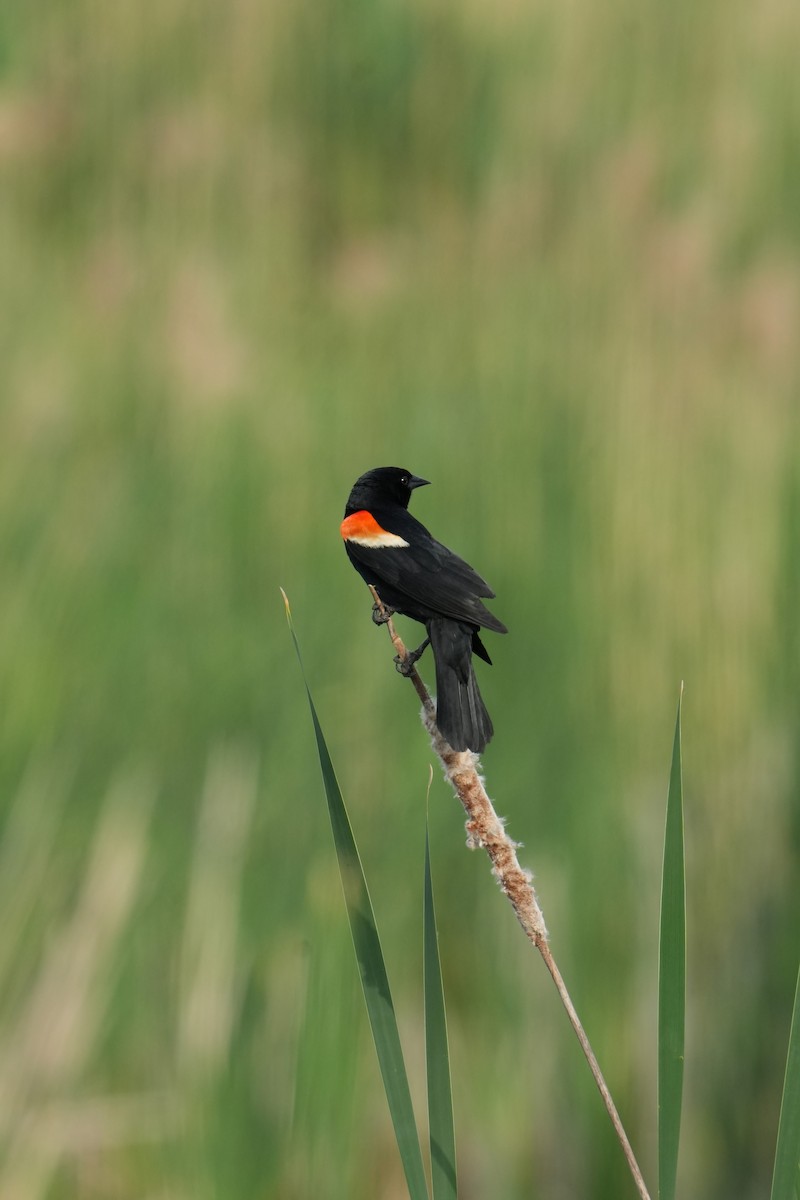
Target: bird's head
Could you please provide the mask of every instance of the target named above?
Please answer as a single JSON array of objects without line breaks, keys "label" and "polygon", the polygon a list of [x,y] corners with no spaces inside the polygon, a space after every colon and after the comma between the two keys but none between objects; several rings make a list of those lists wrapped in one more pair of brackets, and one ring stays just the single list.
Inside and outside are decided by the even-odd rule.
[{"label": "bird's head", "polygon": [[353,486],[348,500],[347,511],[356,511],[395,503],[407,509],[413,489],[427,485],[429,481],[414,475],[408,470],[398,467],[379,467],[371,470],[362,475]]}]

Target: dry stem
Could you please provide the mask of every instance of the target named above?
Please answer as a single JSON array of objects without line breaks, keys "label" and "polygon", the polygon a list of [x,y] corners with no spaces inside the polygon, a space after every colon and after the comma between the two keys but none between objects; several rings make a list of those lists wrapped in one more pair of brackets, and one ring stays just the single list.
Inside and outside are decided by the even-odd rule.
[{"label": "dry stem", "polygon": [[[531,874],[520,866],[516,853],[518,846],[507,834],[503,822],[497,815],[478,771],[478,756],[469,751],[457,752],[445,741],[437,727],[435,705],[415,667],[409,676],[423,705],[423,721],[431,737],[433,748],[443,765],[445,774],[467,814],[468,843],[474,848],[483,847],[491,860],[493,873],[507,896],[526,935],[540,953],[553,980],[598,1088],[622,1148],[641,1200],[650,1200],[649,1194],[610,1092],[550,949],[545,922],[533,887]],[[408,653],[374,587],[370,587],[375,602],[384,617],[392,643],[398,656],[404,660]]]}]

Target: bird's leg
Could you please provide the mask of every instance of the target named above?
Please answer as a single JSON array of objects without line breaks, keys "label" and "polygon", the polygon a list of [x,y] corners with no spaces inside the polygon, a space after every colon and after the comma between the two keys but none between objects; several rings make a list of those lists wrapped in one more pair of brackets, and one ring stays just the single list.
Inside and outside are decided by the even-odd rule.
[{"label": "bird's leg", "polygon": [[376,601],[373,605],[372,610],[372,620],[377,625],[384,625],[390,621],[396,610],[385,604]]},{"label": "bird's leg", "polygon": [[399,655],[395,656],[394,661],[397,669],[402,675],[406,677],[410,676],[414,669],[417,661],[419,660],[430,643],[430,638],[426,637],[422,644],[414,651],[407,652],[405,660]]}]

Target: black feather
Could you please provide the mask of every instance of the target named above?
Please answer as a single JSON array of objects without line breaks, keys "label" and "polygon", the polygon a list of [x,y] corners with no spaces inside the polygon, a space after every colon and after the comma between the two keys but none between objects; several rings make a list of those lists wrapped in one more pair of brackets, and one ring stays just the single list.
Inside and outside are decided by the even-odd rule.
[{"label": "black feather", "polygon": [[436,673],[437,724],[441,733],[454,750],[462,751],[468,749],[480,754],[493,735],[493,724],[481,697],[472,663],[472,630],[468,625],[442,618],[436,618],[428,622],[427,627],[434,656]]}]

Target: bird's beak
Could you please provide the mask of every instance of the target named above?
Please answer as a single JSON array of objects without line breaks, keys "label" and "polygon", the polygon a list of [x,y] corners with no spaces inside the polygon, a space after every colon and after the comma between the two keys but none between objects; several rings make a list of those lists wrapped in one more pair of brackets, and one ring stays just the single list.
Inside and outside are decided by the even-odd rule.
[{"label": "bird's beak", "polygon": [[415,476],[411,476],[408,485],[409,489],[415,489],[419,487],[429,485],[430,481],[420,477]]}]

